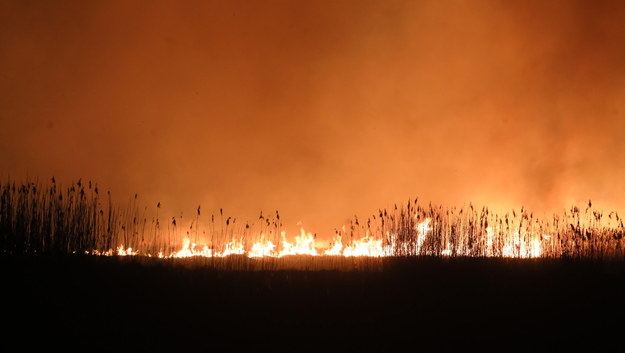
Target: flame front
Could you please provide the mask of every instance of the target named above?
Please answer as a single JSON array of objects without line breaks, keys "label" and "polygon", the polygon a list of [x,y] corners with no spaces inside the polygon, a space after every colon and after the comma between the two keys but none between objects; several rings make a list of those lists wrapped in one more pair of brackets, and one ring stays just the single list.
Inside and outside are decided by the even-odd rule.
[{"label": "flame front", "polygon": [[276,257],[275,249],[276,245],[271,242],[270,240],[266,241],[264,239],[264,234],[260,241],[253,244],[250,251],[247,255],[251,258],[256,257]]},{"label": "flame front", "polygon": [[301,228],[301,234],[295,237],[295,244],[289,243],[286,239],[286,232],[281,232],[282,240],[282,244],[283,248],[278,257],[290,255],[309,255],[314,256],[318,255],[317,248],[316,250],[314,235],[311,233],[307,233]]},{"label": "flame front", "polygon": [[[398,244],[398,235],[387,232],[385,238],[373,237],[367,232],[364,237],[344,243],[343,236],[339,234],[333,239],[328,248],[317,248],[314,235],[302,229],[292,242],[287,239],[286,232],[280,232],[281,242],[277,245],[262,234],[259,240],[253,243],[246,249],[242,238],[234,238],[224,244],[220,251],[216,251],[214,246],[195,244],[186,236],[182,241],[181,249],[166,255],[161,251],[156,256],[160,258],[217,257],[226,257],[232,255],[239,255],[251,258],[276,258],[295,255],[320,256],[367,257],[384,257],[402,255],[409,255],[472,256],[471,252],[458,244],[454,246],[448,241],[441,245],[440,249],[436,254],[429,250],[425,250],[424,246],[433,229],[429,217],[421,222],[414,225],[415,241],[411,246],[404,244]],[[549,240],[551,236],[545,235],[535,238],[528,234],[521,234],[517,231],[503,245],[499,254],[493,250],[496,235],[496,231],[491,227],[487,227],[484,235],[485,243],[481,256],[490,257],[496,256],[516,258],[533,258],[542,256],[542,246],[541,239]],[[134,256],[138,255],[153,256],[148,253],[143,253],[121,245],[115,251],[109,250],[104,252],[94,251],[90,254],[110,256]]]}]

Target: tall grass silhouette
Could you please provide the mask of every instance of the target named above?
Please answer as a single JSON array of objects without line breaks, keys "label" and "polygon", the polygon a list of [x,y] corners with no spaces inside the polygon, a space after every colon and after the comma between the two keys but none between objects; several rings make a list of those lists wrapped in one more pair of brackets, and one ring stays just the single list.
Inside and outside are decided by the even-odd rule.
[{"label": "tall grass silhouette", "polygon": [[426,256],[449,257],[538,257],[542,258],[623,259],[625,254],[625,229],[622,218],[615,212],[604,213],[594,209],[591,202],[581,208],[576,206],[547,218],[540,218],[524,208],[501,214],[492,212],[486,207],[477,208],[472,205],[447,208],[430,204],[423,205],[416,199],[377,212],[366,219],[355,218],[336,231],[328,249],[316,248],[314,235],[302,232],[293,242],[283,231],[279,212],[271,216],[260,214],[255,223],[243,222],[225,214],[221,208],[217,214],[204,215],[200,206],[188,225],[184,225],[181,216],[161,220],[161,203],[151,208],[140,205],[137,194],[122,207],[112,201],[110,192],[102,193],[95,183],[79,180],[64,188],[53,177],[50,182],[31,181],[19,183],[10,180],[0,184],[0,251],[4,254],[46,253],[53,254],[142,255],[148,257],[204,257],[215,263],[215,257],[231,257],[230,266],[244,267],[260,261],[270,267],[294,261],[276,258],[276,254],[299,254],[288,247],[308,246],[303,254],[329,256],[307,257],[318,267],[331,267],[337,262],[366,263],[353,258]]}]

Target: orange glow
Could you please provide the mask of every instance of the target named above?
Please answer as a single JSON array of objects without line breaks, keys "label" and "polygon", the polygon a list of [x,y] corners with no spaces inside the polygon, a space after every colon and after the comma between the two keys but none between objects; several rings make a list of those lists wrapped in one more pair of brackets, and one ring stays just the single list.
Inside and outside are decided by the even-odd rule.
[{"label": "orange glow", "polygon": [[[624,1],[504,1],[374,0],[314,1],[159,1],[141,2],[110,0],[94,6],[91,1],[72,1],[72,7],[50,6],[49,2],[0,1],[0,170],[4,176],[96,180],[114,195],[112,203],[125,205],[126,196],[138,193],[141,204],[163,204],[158,215],[162,219],[192,214],[200,203],[205,210],[222,207],[243,219],[255,219],[259,210],[280,210],[293,217],[281,219],[286,229],[297,231],[300,220],[319,234],[317,242],[331,241],[333,228],[349,217],[415,196],[449,205],[458,205],[470,200],[500,211],[523,205],[539,213],[550,213],[591,197],[607,209],[625,211],[625,165],[620,157],[625,149]],[[282,246],[279,231],[272,241],[279,252]],[[413,251],[428,246],[421,242],[412,244]],[[386,234],[371,232],[374,242]],[[450,249],[456,254],[456,244],[451,240]],[[213,251],[224,252],[221,242]],[[446,249],[445,241],[435,247]]]},{"label": "orange glow", "polygon": [[[500,253],[496,253],[493,248],[495,232],[492,227],[488,227],[483,235],[486,243],[482,254],[473,254],[459,246],[453,247],[451,243],[447,242],[438,253],[431,250],[424,251],[424,245],[432,230],[431,219],[427,218],[413,227],[416,232],[416,240],[414,244],[408,244],[398,245],[397,236],[389,233],[383,238],[376,238],[367,233],[363,238],[353,240],[345,244],[341,235],[336,236],[328,248],[324,249],[316,246],[314,235],[301,228],[300,235],[294,237],[293,243],[287,240],[286,232],[281,232],[282,243],[279,247],[263,235],[246,250],[242,239],[233,239],[226,243],[221,251],[215,251],[208,245],[199,245],[191,242],[190,238],[184,238],[180,249],[167,255],[160,252],[155,256],[159,258],[218,257],[226,257],[232,255],[244,255],[250,258],[277,258],[296,255],[319,256],[368,257],[388,257],[402,255],[416,256],[420,255],[501,257],[518,258],[537,258],[543,255],[542,244],[541,240],[548,241],[552,238],[548,235],[536,236],[532,234],[514,232],[510,239],[505,240]],[[119,245],[115,252],[111,249],[103,252],[95,250],[89,254],[108,256],[154,256],[148,252],[142,252]]]},{"label": "orange glow", "polygon": [[276,257],[275,249],[276,245],[269,240],[265,241],[263,236],[261,234],[261,240],[253,244],[250,251],[246,254],[251,258],[256,257]]},{"label": "orange glow", "polygon": [[281,232],[282,240],[282,244],[283,248],[278,256],[280,257],[288,255],[309,255],[314,256],[318,255],[317,248],[316,250],[314,235],[311,233],[307,233],[301,228],[301,234],[295,237],[295,243],[293,244],[286,240],[286,232]]}]

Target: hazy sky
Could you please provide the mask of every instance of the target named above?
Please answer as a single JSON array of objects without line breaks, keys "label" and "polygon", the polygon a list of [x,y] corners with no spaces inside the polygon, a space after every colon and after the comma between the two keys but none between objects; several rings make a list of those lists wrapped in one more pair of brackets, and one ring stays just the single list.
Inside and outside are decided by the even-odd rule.
[{"label": "hazy sky", "polygon": [[412,196],[448,206],[472,202],[497,208],[526,206],[539,211],[554,210],[591,198],[601,208],[625,209],[625,1],[381,1],[259,1],[0,1],[0,173],[3,177],[55,177],[66,184],[80,177],[97,181],[122,202],[137,192],[148,205],[160,201],[170,211],[192,213],[199,203],[205,211],[223,207],[228,213],[247,219],[278,208],[289,226],[301,220],[308,229],[326,233],[354,214],[364,215]]}]

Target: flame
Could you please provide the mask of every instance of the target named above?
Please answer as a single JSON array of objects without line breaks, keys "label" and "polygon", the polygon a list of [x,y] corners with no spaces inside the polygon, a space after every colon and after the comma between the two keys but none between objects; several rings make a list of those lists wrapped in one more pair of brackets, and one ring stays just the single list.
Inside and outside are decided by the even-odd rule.
[{"label": "flame", "polygon": [[123,245],[122,245],[117,248],[117,256],[133,256],[138,255],[138,252],[137,251],[133,251],[133,249],[129,247],[125,249]]},{"label": "flame", "polygon": [[493,248],[494,232],[492,228],[493,227],[487,227],[486,232],[487,230],[486,239],[486,253],[485,255],[489,257],[494,255],[493,254]]},{"label": "flame", "polygon": [[268,240],[269,241],[264,241],[264,235],[261,235],[261,240],[253,244],[251,249],[247,256],[251,258],[258,257],[276,257],[277,255],[275,252],[276,245],[272,242]]},{"label": "flame", "polygon": [[130,247],[127,248],[123,246],[125,245],[121,245],[116,248],[116,250],[110,249],[105,251],[93,250],[90,252],[85,250],[85,254],[90,255],[88,254],[99,256],[134,256],[139,255],[139,251],[135,251]]},{"label": "flame", "polygon": [[279,255],[279,257],[290,255],[309,255],[314,256],[318,255],[315,245],[314,235],[311,233],[306,233],[302,227],[300,235],[295,237],[295,244],[289,243],[286,239],[286,232],[281,232],[282,239],[282,244],[283,248]]},{"label": "flame", "polygon": [[354,256],[360,256],[379,257],[387,255],[382,245],[382,239],[373,239],[367,234],[365,237],[359,240],[354,240],[351,244],[347,245],[343,251],[343,256],[349,257]]},{"label": "flame", "polygon": [[[395,256],[399,254],[398,249],[401,250],[401,255],[437,255],[432,249],[425,250],[424,246],[428,233],[432,230],[430,217],[415,225],[416,237],[414,244],[398,243],[397,235],[387,232],[385,238],[373,237],[367,231],[364,237],[352,240],[344,245],[342,234],[337,234],[326,250],[317,248],[314,234],[307,232],[302,228],[299,235],[294,237],[294,242],[288,241],[284,231],[280,233],[282,239],[280,248],[270,240],[266,239],[263,233],[258,241],[253,243],[247,252],[242,238],[233,238],[223,245],[223,251],[216,251],[214,246],[193,244],[188,237],[183,238],[181,248],[177,251],[167,254],[160,250],[155,257],[161,258],[216,257],[226,257],[232,255],[245,255],[250,258],[281,257],[295,255],[317,256],[321,254],[327,256],[360,257],[378,257]],[[541,239],[550,239],[550,235],[543,235],[536,237],[531,234],[515,231],[510,239],[504,243],[500,254],[495,254],[494,247],[497,231],[491,227],[487,227],[484,235],[485,246],[480,254],[473,254],[460,243],[445,241],[445,247],[437,254],[441,256],[470,256],[474,255],[490,257],[497,256],[517,258],[533,258],[542,256],[542,246]],[[100,251],[96,250],[84,252],[88,254],[106,256],[136,256],[140,254],[138,250],[120,245],[114,250]],[[148,253],[142,255],[153,256]]]},{"label": "flame", "polygon": [[[195,256],[212,257],[213,255],[212,249],[208,248],[206,244],[199,250],[197,250],[197,244],[191,242],[189,238],[183,238],[183,244],[181,250],[169,256],[170,257],[182,258]],[[162,252],[159,252],[158,257],[160,258],[164,257]]]},{"label": "flame", "polygon": [[[416,245],[416,250],[417,254],[420,253],[422,247],[426,237],[427,233],[433,229],[430,226],[431,219],[427,217],[424,221],[416,225],[415,228],[418,234]],[[415,215],[416,220],[418,215]]]},{"label": "flame", "polygon": [[441,251],[441,256],[451,256],[453,254],[450,243],[447,243],[445,249]]},{"label": "flame", "polygon": [[342,236],[338,235],[333,241],[331,247],[324,252],[324,255],[331,256],[340,256],[342,253],[343,247],[342,240]]},{"label": "flame", "polygon": [[223,257],[231,255],[241,255],[245,254],[244,246],[242,240],[240,239],[232,239],[230,242],[226,243],[223,253],[217,254],[216,255],[216,256],[221,257]]},{"label": "flame", "polygon": [[542,253],[542,246],[540,240],[536,239],[532,239],[528,242],[522,240],[517,230],[513,235],[513,239],[504,245],[502,252],[503,257],[522,258],[533,258],[540,257]]}]

